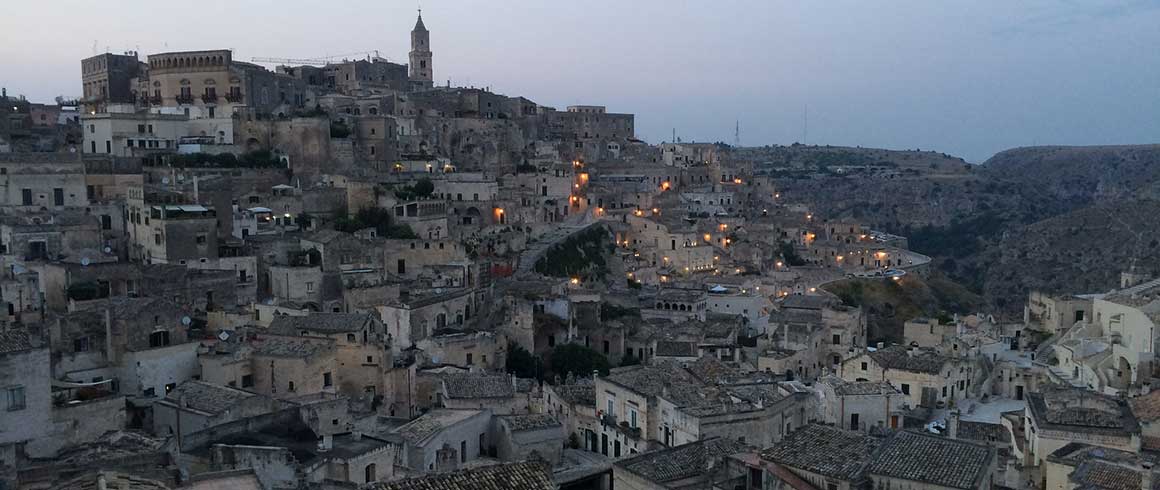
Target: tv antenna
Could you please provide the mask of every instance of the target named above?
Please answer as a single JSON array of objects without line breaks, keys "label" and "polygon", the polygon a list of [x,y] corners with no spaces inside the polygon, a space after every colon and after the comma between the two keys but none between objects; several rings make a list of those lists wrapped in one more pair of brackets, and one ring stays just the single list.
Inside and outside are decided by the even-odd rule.
[{"label": "tv antenna", "polygon": [[805,104],[803,108],[802,144],[806,144],[808,139],[808,104]]},{"label": "tv antenna", "polygon": [[739,119],[735,120],[734,143],[734,147],[740,147],[741,145],[740,134],[740,130]]}]

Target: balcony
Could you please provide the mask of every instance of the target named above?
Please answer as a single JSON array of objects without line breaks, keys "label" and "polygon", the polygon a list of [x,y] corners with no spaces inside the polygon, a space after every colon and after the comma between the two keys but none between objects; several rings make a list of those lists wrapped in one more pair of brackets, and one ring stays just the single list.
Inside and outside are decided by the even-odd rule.
[{"label": "balcony", "polygon": [[180,94],[175,97],[176,102],[179,104],[193,104],[194,98],[192,94]]},{"label": "balcony", "polygon": [[158,106],[162,105],[163,101],[161,97],[157,96],[155,97],[151,97],[147,98],[147,102],[149,105]]},{"label": "balcony", "polygon": [[216,103],[218,98],[215,93],[208,93],[201,95],[201,100],[206,104],[212,104]]},{"label": "balcony", "polygon": [[228,93],[224,96],[227,102],[234,103],[242,103],[244,99],[242,93]]}]

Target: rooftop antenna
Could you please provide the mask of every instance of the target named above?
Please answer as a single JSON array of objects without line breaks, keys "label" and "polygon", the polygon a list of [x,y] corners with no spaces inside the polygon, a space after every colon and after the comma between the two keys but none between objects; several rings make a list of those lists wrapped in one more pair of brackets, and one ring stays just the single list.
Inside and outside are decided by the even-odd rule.
[{"label": "rooftop antenna", "polygon": [[808,137],[808,104],[805,104],[803,110],[803,129],[802,144],[806,144]]},{"label": "rooftop antenna", "polygon": [[739,118],[735,121],[734,144],[735,147],[741,147],[740,132]]},{"label": "rooftop antenna", "polygon": [[98,41],[94,39],[92,46],[92,54],[97,56],[98,52]]},{"label": "rooftop antenna", "polygon": [[672,143],[676,143],[676,133],[675,126],[672,130],[672,138],[670,142]]}]

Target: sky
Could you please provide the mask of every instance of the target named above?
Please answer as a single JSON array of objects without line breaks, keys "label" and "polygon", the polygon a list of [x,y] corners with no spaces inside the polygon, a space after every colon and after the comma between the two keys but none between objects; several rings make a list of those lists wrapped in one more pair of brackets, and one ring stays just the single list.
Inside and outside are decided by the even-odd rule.
[{"label": "sky", "polygon": [[[521,95],[545,105],[593,104],[636,115],[637,137],[653,143],[671,140],[674,129],[683,141],[732,141],[738,123],[742,145],[803,143],[934,150],[981,162],[1000,150],[1020,146],[1160,143],[1160,0],[969,0],[909,1],[651,0],[427,0],[422,3],[424,22],[430,32],[436,83],[482,87],[507,95]],[[136,50],[140,53],[231,48],[235,59],[247,61],[254,57],[312,58],[344,54],[354,58],[375,50],[390,60],[405,64],[417,1],[202,0],[194,3],[123,0],[8,0],[0,25],[0,86],[39,102],[80,94],[80,60],[97,52]]]}]

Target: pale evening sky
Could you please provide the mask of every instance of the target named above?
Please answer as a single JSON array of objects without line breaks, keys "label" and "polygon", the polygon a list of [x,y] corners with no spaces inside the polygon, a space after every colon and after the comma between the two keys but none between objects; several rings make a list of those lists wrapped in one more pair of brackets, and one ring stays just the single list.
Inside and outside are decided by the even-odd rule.
[{"label": "pale evening sky", "polygon": [[[808,105],[808,143],[932,149],[978,162],[1005,148],[1038,144],[1115,144],[1160,143],[1160,0],[1114,2],[1069,0],[873,1],[856,0],[772,1],[589,0],[578,2],[535,0],[430,0],[423,2],[424,21],[431,33],[436,83],[483,86],[508,95],[522,95],[544,105],[601,104],[611,111],[636,113],[638,137],[654,143],[670,139],[673,127],[684,140],[733,142],[734,120],[740,120],[743,145],[787,144],[803,140],[803,111]],[[98,51],[135,49],[144,54],[168,51],[231,48],[240,61],[260,56],[302,58],[376,50],[393,61],[405,63],[416,1],[205,0],[193,3],[145,1],[8,0],[0,18],[0,86],[38,102],[80,93],[79,60]]]}]

